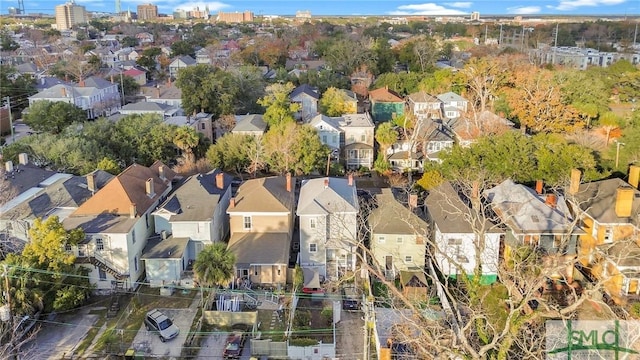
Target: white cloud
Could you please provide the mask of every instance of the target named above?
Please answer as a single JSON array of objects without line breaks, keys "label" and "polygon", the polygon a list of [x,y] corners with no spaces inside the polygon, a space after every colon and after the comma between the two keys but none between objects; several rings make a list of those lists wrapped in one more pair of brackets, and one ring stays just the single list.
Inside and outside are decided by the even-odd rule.
[{"label": "white cloud", "polygon": [[623,3],[627,0],[561,0],[558,5],[552,8],[559,10],[572,10],[581,7],[594,7],[599,6],[614,5]]},{"label": "white cloud", "polygon": [[471,7],[473,3],[471,2],[454,2],[450,3],[445,3],[446,5],[457,8],[469,8]]},{"label": "white cloud", "polygon": [[508,13],[512,14],[523,15],[532,14],[536,14],[540,12],[542,7],[538,6],[522,6],[520,7],[513,7],[507,8]]},{"label": "white cloud", "polygon": [[450,9],[434,3],[424,3],[422,4],[417,4],[403,5],[398,7],[397,10],[390,12],[391,15],[463,15],[467,13],[459,10],[454,9]]}]

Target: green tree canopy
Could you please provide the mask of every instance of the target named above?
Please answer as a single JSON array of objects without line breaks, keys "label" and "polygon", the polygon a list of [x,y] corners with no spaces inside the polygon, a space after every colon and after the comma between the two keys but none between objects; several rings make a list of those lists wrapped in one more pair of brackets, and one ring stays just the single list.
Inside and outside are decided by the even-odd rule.
[{"label": "green tree canopy", "polygon": [[323,93],[319,103],[321,113],[331,117],[336,117],[341,116],[344,114],[349,113],[349,105],[345,99],[346,93],[341,89],[330,87]]},{"label": "green tree canopy", "polygon": [[247,170],[253,160],[249,150],[255,147],[255,143],[261,141],[250,135],[236,134],[228,133],[218,139],[216,143],[210,146],[206,153],[206,157],[212,166],[221,169],[225,171],[234,172],[239,175]]},{"label": "green tree canopy", "polygon": [[380,153],[382,154],[385,161],[387,160],[387,151],[391,145],[393,145],[398,139],[398,133],[391,122],[382,122],[378,127],[375,134],[376,141],[380,144]]},{"label": "green tree canopy", "polygon": [[87,115],[85,111],[71,104],[64,102],[38,101],[30,106],[28,112],[23,117],[24,122],[36,131],[57,134],[61,132],[68,126],[74,123],[81,123],[87,119]]},{"label": "green tree canopy", "polygon": [[225,285],[233,279],[235,260],[236,258],[234,254],[228,250],[225,243],[219,242],[205,246],[201,252],[197,256],[193,268],[197,280],[201,286],[206,286],[211,287],[216,286]]},{"label": "green tree canopy", "polygon": [[306,125],[299,126],[294,122],[285,122],[273,126],[264,137],[264,144],[266,160],[270,166],[271,170],[278,173],[283,174],[293,171],[298,175],[309,174],[315,170],[323,170],[330,150],[322,144],[316,131],[313,127]]},{"label": "green tree canopy", "polygon": [[171,48],[172,54],[173,57],[185,55],[192,56],[196,53],[194,48],[189,42],[181,40],[178,40],[171,44]]},{"label": "green tree canopy", "polygon": [[180,88],[182,92],[182,105],[186,113],[190,114],[194,112],[198,112],[202,111],[213,115],[213,118],[218,118],[220,115],[233,113],[235,100],[239,90],[236,79],[229,73],[214,67],[204,64],[198,64],[198,65],[180,69],[176,83],[176,86]]},{"label": "green tree canopy", "polygon": [[290,103],[289,95],[294,88],[292,83],[283,84],[277,83],[267,86],[265,96],[258,101],[259,104],[266,108],[263,119],[271,126],[289,122],[295,122],[294,115],[300,108],[300,104]]}]

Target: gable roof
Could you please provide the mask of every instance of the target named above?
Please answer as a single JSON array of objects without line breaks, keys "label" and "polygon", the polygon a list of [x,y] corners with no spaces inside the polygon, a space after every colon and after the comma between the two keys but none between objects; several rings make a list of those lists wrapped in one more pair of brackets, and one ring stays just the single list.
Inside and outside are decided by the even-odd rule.
[{"label": "gable roof", "polygon": [[234,207],[230,207],[227,212],[229,213],[242,212],[288,212],[293,211],[294,206],[295,178],[291,178],[291,192],[287,191],[287,180],[285,176],[274,176],[256,179],[250,179],[244,182],[237,190]]},{"label": "gable roof", "polygon": [[[605,224],[621,224],[632,223],[638,226],[638,215],[640,212],[640,191],[621,179],[617,178],[614,178],[581,184],[578,191],[574,196],[581,209],[591,217],[600,223]],[[619,188],[628,189],[633,189],[634,194],[632,204],[632,217],[618,217],[615,210],[617,197],[617,192]]]},{"label": "gable roof", "polygon": [[[77,216],[96,215],[107,213],[118,215],[130,215],[131,207],[132,203],[136,205],[136,216],[144,214],[159,198],[167,189],[171,180],[175,177],[175,173],[160,161],[156,161],[151,167],[146,167],[138,164],[134,164],[130,166],[118,175],[103,188],[71,214],[71,217]],[[154,186],[154,195],[150,196],[146,194],[146,180],[152,179]],[[165,176],[165,180],[159,177],[159,170],[162,165]]]},{"label": "gable roof", "polygon": [[319,95],[317,91],[309,85],[307,84],[302,84],[294,89],[289,96],[290,99],[294,99],[303,94],[307,95],[317,100],[318,100],[320,96]]},{"label": "gable roof", "polygon": [[413,93],[408,95],[407,98],[413,102],[416,103],[441,103],[442,101],[436,97],[424,91],[420,91],[420,92]]},{"label": "gable roof", "polygon": [[383,102],[392,102],[396,103],[400,102],[404,103],[404,99],[397,93],[389,89],[385,86],[386,87],[376,89],[369,92],[369,97],[372,101]]},{"label": "gable roof", "polygon": [[357,114],[345,114],[341,116],[343,117],[338,118],[339,124],[342,129],[350,127],[354,128],[355,127],[371,127],[371,128],[375,127],[369,113],[361,113]]},{"label": "gable roof", "polygon": [[349,185],[349,180],[344,178],[323,177],[323,178],[310,179],[302,181],[296,214],[299,216],[308,215],[323,215],[339,213],[357,213],[359,209],[358,199],[357,199],[355,182],[352,179],[353,185]]},{"label": "gable roof", "polygon": [[[216,169],[204,174],[199,174],[189,177],[159,208],[171,213],[170,221],[204,221],[212,219],[215,210],[218,205],[223,194],[230,188],[233,176],[226,174],[221,171]],[[222,188],[217,188],[217,175],[222,173],[223,179],[223,184]]]},{"label": "gable roof", "polygon": [[427,223],[421,218],[403,204],[399,202],[390,188],[383,188],[382,193],[374,195],[377,207],[371,211],[368,221],[373,233],[382,234],[403,234],[426,235]]},{"label": "gable roof", "polygon": [[443,94],[437,95],[438,99],[445,103],[452,102],[467,102],[467,100],[459,95],[453,92],[448,92]]},{"label": "gable roof", "polygon": [[196,60],[190,56],[186,55],[176,58],[171,64],[172,64],[178,61],[180,61],[187,65],[187,66],[196,64]]},{"label": "gable roof", "polygon": [[145,72],[141,70],[136,68],[132,68],[132,69],[127,70],[123,73],[124,75],[134,77],[143,74],[145,74]]},{"label": "gable roof", "polygon": [[552,207],[546,204],[544,195],[539,195],[533,190],[523,185],[514,183],[511,179],[507,179],[500,184],[492,188],[485,191],[484,194],[494,210],[504,223],[510,227],[515,233],[562,233],[571,232],[576,228],[572,222],[571,215],[562,196],[556,195],[556,207]]},{"label": "gable roof", "polygon": [[167,110],[172,108],[171,106],[160,103],[152,102],[143,101],[135,103],[130,103],[126,105],[122,106],[121,110],[128,111],[146,111],[163,112],[163,113]]},{"label": "gable roof", "polygon": [[258,131],[263,132],[267,129],[267,125],[263,118],[263,114],[248,114],[236,120],[236,124],[232,131],[232,132],[247,131]]},{"label": "gable roof", "polygon": [[[480,222],[472,226],[467,215],[472,210],[460,198],[460,196],[449,182],[445,182],[436,188],[429,191],[425,201],[430,219],[434,222],[441,233],[474,233],[474,229],[482,229],[488,233],[499,233],[504,232],[492,224],[487,220],[484,225]],[[474,216],[473,220],[478,221]]]},{"label": "gable roof", "polygon": [[84,85],[83,87],[91,88],[104,89],[115,85],[108,81],[96,76],[92,76],[84,80]]},{"label": "gable roof", "polygon": [[311,119],[309,123],[311,126],[317,128],[323,124],[327,124],[330,129],[339,132],[341,131],[339,121],[340,118],[334,118],[327,116],[323,114],[318,114]]}]

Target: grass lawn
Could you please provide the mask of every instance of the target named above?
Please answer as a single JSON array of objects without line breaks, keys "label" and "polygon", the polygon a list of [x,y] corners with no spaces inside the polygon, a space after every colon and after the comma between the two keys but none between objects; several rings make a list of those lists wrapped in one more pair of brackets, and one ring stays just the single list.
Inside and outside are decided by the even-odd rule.
[{"label": "grass lawn", "polygon": [[96,352],[106,349],[108,347],[119,346],[121,352],[130,346],[138,331],[142,325],[145,315],[149,310],[157,308],[186,308],[190,306],[194,297],[198,294],[198,290],[191,290],[187,295],[178,290],[171,296],[163,296],[159,295],[159,288],[151,288],[147,286],[142,286],[137,293],[130,295],[125,295],[121,298],[122,304],[118,313],[114,318],[107,320],[107,329],[98,340],[95,347]]},{"label": "grass lawn", "polygon": [[283,322],[276,322],[274,327],[275,328],[271,329],[271,323],[273,311],[271,310],[262,310],[258,309],[258,321],[260,325],[258,329],[261,333],[261,337],[264,339],[270,339],[274,341],[284,341],[284,333],[286,329],[286,320],[288,315],[288,311],[285,311],[282,317]]},{"label": "grass lawn", "polygon": [[100,310],[92,310],[88,313],[94,315],[99,315],[99,317],[95,324],[90,328],[87,334],[79,345],[76,347],[75,352],[76,355],[82,355],[86,351],[93,341],[95,337],[100,329],[104,324],[106,320],[107,309],[102,309]]}]

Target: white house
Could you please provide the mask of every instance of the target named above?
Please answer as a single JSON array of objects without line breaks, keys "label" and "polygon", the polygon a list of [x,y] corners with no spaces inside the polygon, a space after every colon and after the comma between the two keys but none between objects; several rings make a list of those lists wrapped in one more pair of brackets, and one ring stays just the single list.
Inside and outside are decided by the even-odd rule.
[{"label": "white house", "polygon": [[312,118],[309,124],[317,130],[320,139],[322,143],[326,145],[333,150],[339,150],[341,143],[341,137],[342,131],[340,127],[340,118],[335,118],[329,117],[325,115],[319,114]]},{"label": "white house", "polygon": [[448,92],[443,94],[438,95],[437,98],[441,101],[442,111],[445,118],[452,119],[457,118],[467,111],[468,101],[464,98],[457,94],[453,92]]},{"label": "white house", "polygon": [[346,271],[354,271],[356,262],[356,250],[358,245],[357,220],[359,206],[355,184],[353,179],[350,175],[349,178],[338,178],[328,177],[312,179],[302,181],[296,214],[299,218],[300,236],[300,245],[299,262],[301,267],[312,269],[325,278],[334,279],[340,278]]},{"label": "white house", "polygon": [[172,78],[176,78],[180,69],[192,66],[194,66],[197,64],[195,59],[189,56],[182,56],[175,59],[170,63],[169,67],[169,71],[170,75]]},{"label": "white house", "polygon": [[158,161],[149,167],[133,164],[110,181],[64,220],[63,224],[66,230],[80,228],[85,232],[86,236],[84,241],[74,246],[68,246],[66,250],[76,255],[76,265],[89,269],[89,280],[98,292],[110,291],[117,288],[134,289],[144,272],[144,263],[140,260],[148,238],[154,231],[152,212],[170,192],[172,188],[172,180],[176,175],[165,165]]},{"label": "white house", "polygon": [[[438,267],[443,274],[454,278],[460,275],[473,276],[477,266],[481,269],[481,282],[485,284],[496,282],[498,270],[500,242],[504,232],[494,224],[485,219],[479,218],[471,222],[473,210],[463,202],[451,184],[447,182],[430,192],[425,201],[429,219],[432,227],[431,240],[433,247],[434,258]],[[481,263],[477,265],[476,254],[480,255]]]},{"label": "white house", "polygon": [[347,169],[357,169],[361,167],[372,168],[374,159],[374,125],[370,115],[366,112],[361,114],[346,114],[341,117],[340,127],[344,133],[344,146],[343,151]]},{"label": "white house", "polygon": [[147,277],[152,286],[170,284],[176,284],[187,286],[192,283],[193,278],[184,275],[204,246],[213,243],[223,241],[229,233],[229,222],[227,212],[231,196],[231,185],[232,177],[218,170],[214,170],[207,173],[191,176],[162,204],[152,213],[155,226],[155,233],[161,235],[150,241],[142,257],[145,262]]},{"label": "white house", "polygon": [[296,114],[296,119],[306,122],[317,114],[318,114],[318,106],[319,96],[318,92],[307,84],[302,84],[293,90],[289,96],[291,102],[300,104],[300,110]]}]

